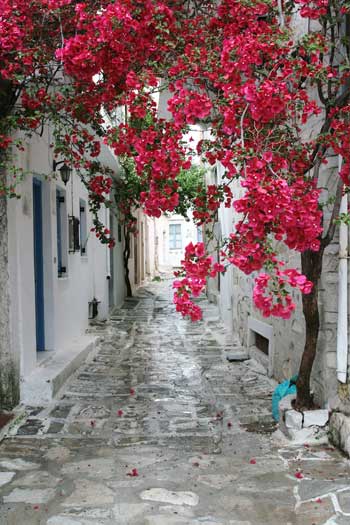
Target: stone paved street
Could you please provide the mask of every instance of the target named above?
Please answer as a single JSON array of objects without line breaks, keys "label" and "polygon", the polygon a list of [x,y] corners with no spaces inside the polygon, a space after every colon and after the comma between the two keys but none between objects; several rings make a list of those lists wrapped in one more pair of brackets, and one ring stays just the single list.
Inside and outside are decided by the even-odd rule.
[{"label": "stone paved street", "polygon": [[27,407],[27,416],[15,432],[0,444],[0,525],[7,525],[288,525],[344,525],[350,523],[350,496],[349,461],[331,447],[292,447],[272,432],[274,427],[271,417],[271,395],[274,385],[254,362],[230,363],[225,359],[226,352],[232,350],[233,342],[218,321],[215,307],[202,300],[206,320],[196,324],[180,319],[171,302],[170,280],[140,289],[136,297],[126,302],[123,308],[115,311],[107,327],[103,332],[99,351],[84,364],[66,386],[60,398],[47,407]]}]

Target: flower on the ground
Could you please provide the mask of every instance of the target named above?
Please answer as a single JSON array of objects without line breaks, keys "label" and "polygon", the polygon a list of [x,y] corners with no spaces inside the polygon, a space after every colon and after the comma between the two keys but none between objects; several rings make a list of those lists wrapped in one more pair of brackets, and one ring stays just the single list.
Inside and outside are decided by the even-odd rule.
[{"label": "flower on the ground", "polygon": [[136,468],[132,468],[132,470],[126,474],[128,475],[126,476],[135,477],[139,476],[138,470]]}]

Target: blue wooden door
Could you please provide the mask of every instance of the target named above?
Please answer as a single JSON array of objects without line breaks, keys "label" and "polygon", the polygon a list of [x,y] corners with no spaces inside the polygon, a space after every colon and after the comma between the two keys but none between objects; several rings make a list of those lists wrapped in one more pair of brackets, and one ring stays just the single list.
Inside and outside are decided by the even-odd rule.
[{"label": "blue wooden door", "polygon": [[40,180],[33,178],[33,219],[34,241],[34,263],[35,285],[35,300],[36,322],[36,339],[37,351],[41,351],[45,350],[45,334],[44,311],[44,279],[43,256],[43,231],[42,200],[42,184]]}]

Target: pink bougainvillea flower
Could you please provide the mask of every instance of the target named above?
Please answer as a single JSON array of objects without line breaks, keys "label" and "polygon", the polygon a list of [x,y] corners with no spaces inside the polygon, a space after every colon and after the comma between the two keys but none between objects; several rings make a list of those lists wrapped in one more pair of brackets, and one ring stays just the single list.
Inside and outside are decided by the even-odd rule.
[{"label": "pink bougainvillea flower", "polygon": [[256,459],[252,458],[250,461],[250,464],[256,464]]},{"label": "pink bougainvillea flower", "polygon": [[314,501],[317,503],[321,504],[322,503],[322,499],[320,498],[318,498]]},{"label": "pink bougainvillea flower", "polygon": [[134,395],[135,393],[135,392],[134,388],[130,388],[130,395]]},{"label": "pink bougainvillea flower", "polygon": [[304,477],[302,473],[303,472],[298,471],[295,473],[295,477],[298,479],[303,479]]},{"label": "pink bougainvillea flower", "polygon": [[38,511],[40,508],[40,506],[38,505],[34,505],[33,508],[34,510]]},{"label": "pink bougainvillea flower", "polygon": [[117,413],[119,417],[123,416],[124,413],[123,410],[119,409]]}]

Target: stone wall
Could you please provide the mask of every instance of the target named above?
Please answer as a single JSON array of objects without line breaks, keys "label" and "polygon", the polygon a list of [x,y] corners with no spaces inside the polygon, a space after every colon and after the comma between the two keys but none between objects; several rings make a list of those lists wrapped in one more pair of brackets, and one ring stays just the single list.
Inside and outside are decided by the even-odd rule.
[{"label": "stone wall", "polygon": [[[254,334],[250,333],[249,324],[249,318],[263,322],[272,327],[274,336],[273,354],[270,358],[271,365],[270,372],[279,382],[297,373],[304,345],[305,329],[301,300],[301,294],[293,289],[292,296],[297,308],[289,320],[270,318],[263,318],[259,311],[253,305],[252,297],[255,275],[247,276],[236,268],[232,268],[232,277],[229,273],[227,277],[227,286],[223,287],[220,298],[222,316],[227,324],[231,324],[234,333],[245,347],[254,343]],[[316,358],[313,371],[312,384],[317,401],[322,405],[337,394],[338,385],[336,373],[337,314],[338,280],[338,230],[333,241],[325,251],[322,276],[320,284],[319,303],[321,327]],[[332,194],[335,178],[334,170],[337,159],[331,157],[328,167],[324,171],[320,185],[330,188],[327,193]],[[300,268],[300,255],[289,251],[281,244],[277,250],[282,253],[287,266]],[[225,222],[232,223],[235,218],[231,211],[221,210],[221,220],[225,231]],[[325,229],[329,222],[330,210],[325,209]],[[232,323],[228,318],[227,308],[232,309]],[[231,214],[228,221],[227,214]]]}]

